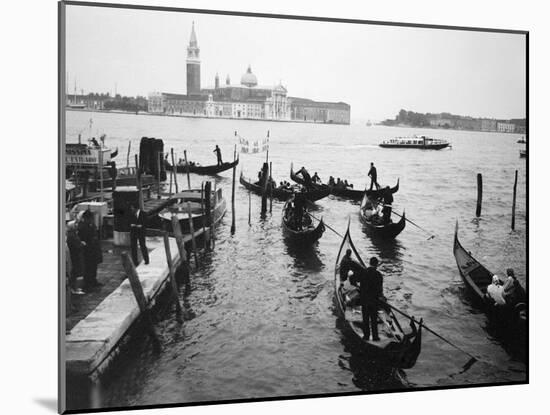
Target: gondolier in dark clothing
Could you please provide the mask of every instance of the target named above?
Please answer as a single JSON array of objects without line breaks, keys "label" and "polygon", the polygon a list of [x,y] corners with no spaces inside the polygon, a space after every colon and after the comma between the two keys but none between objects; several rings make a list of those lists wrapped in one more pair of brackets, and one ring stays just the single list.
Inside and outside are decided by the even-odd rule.
[{"label": "gondolier in dark clothing", "polygon": [[95,137],[92,137],[91,142],[94,147],[99,148],[100,146]]},{"label": "gondolier in dark clothing", "polygon": [[77,279],[82,276],[84,271],[83,254],[82,250],[84,245],[78,236],[75,222],[69,222],[67,225],[66,241],[69,253],[69,257],[71,266],[69,274],[69,284],[72,294],[84,294],[84,291],[77,287]]},{"label": "gondolier in dark clothing", "polygon": [[311,186],[312,182],[312,179],[310,175],[303,165],[300,170],[297,173],[302,175],[303,178],[306,186],[308,187]]},{"label": "gondolier in dark clothing", "polygon": [[312,178],[312,182],[318,184],[316,183],[321,183],[321,180],[316,171],[314,175]]},{"label": "gondolier in dark clothing", "polygon": [[379,341],[378,328],[378,307],[379,301],[383,296],[383,278],[381,273],[377,270],[378,260],[376,257],[372,257],[369,262],[370,266],[365,269],[361,269],[356,276],[356,280],[360,285],[360,298],[362,309],[363,325],[364,339],[368,341],[372,330],[372,341]]},{"label": "gondolier in dark clothing", "polygon": [[218,166],[223,164],[221,153],[221,151],[218,146],[217,144],[215,148],[215,149],[212,151],[216,153],[217,159],[217,164]]},{"label": "gondolier in dark clothing", "polygon": [[102,262],[102,255],[100,243],[98,236],[98,231],[94,221],[94,214],[89,210],[83,211],[82,218],[78,225],[78,237],[83,244],[82,248],[84,271],[83,269],[84,283],[84,290],[87,291],[103,285],[97,281],[97,270],[98,264]]},{"label": "gondolier in dark clothing", "polygon": [[301,230],[302,228],[303,214],[304,216],[305,201],[303,196],[299,193],[295,193],[294,200],[294,211],[295,225],[297,230]]},{"label": "gondolier in dark clothing", "polygon": [[371,162],[371,165],[368,175],[371,179],[370,187],[369,190],[372,190],[373,186],[373,184],[375,185],[377,190],[380,189],[380,186],[377,181],[377,171],[375,167],[373,162]]},{"label": "gondolier in dark clothing", "polygon": [[383,196],[383,200],[384,206],[382,211],[383,217],[383,222],[385,223],[389,223],[392,210],[392,206],[391,206],[394,200],[391,190],[389,186],[385,186],[387,187],[384,190]]},{"label": "gondolier in dark clothing", "polygon": [[146,216],[144,212],[139,209],[134,205],[130,205],[130,220],[129,218],[130,226],[131,250],[132,259],[136,267],[138,265],[137,246],[139,241],[140,248],[145,265],[149,264],[149,257],[145,239],[146,221]]}]

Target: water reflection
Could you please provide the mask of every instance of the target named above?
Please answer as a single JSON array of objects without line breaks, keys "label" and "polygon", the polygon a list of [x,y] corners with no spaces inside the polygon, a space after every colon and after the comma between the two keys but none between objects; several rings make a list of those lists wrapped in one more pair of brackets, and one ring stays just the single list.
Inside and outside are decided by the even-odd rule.
[{"label": "water reflection", "polygon": [[343,318],[337,316],[336,326],[341,332],[341,341],[344,351],[350,355],[340,355],[339,360],[340,367],[350,370],[353,374],[352,382],[358,388],[364,391],[391,390],[399,390],[406,389],[408,385],[403,371],[385,365],[379,360],[370,355],[358,340],[349,333],[349,329],[346,325]]},{"label": "water reflection", "polygon": [[292,258],[295,269],[299,271],[312,272],[318,273],[324,269],[324,264],[319,256],[319,248],[318,241],[312,244],[305,244],[297,242],[287,238],[285,241],[285,253]]}]

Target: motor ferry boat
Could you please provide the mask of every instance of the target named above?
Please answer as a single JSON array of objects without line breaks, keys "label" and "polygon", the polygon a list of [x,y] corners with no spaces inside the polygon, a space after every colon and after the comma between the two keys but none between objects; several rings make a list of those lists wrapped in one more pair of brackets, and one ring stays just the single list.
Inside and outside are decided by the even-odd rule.
[{"label": "motor ferry boat", "polygon": [[383,141],[379,146],[385,148],[405,148],[428,149],[432,149],[437,150],[445,148],[451,145],[448,141],[440,139],[436,139],[425,136],[415,136],[410,137],[398,137]]}]

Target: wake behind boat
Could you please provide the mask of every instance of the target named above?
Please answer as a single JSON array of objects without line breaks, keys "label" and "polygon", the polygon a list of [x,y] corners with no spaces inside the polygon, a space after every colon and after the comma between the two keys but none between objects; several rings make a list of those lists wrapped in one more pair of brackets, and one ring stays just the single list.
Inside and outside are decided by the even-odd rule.
[{"label": "wake behind boat", "polygon": [[[337,256],[334,273],[334,282],[337,311],[344,320],[346,327],[350,330],[353,337],[367,348],[368,352],[376,355],[394,367],[406,369],[414,366],[421,350],[421,343],[422,319],[418,325],[411,318],[410,323],[411,332],[405,333],[391,308],[381,305],[382,309],[378,310],[378,327],[379,341],[363,338],[363,323],[361,307],[357,300],[359,296],[358,288],[351,284],[350,279],[356,273],[362,272],[367,268],[351,240],[349,224],[343,239]],[[352,265],[349,270],[341,269],[341,261],[347,249],[352,250]]]},{"label": "wake behind boat", "polygon": [[437,150],[445,148],[451,145],[448,141],[440,139],[436,139],[425,136],[414,136],[410,137],[399,137],[387,140],[382,141],[378,146],[385,148],[403,148],[426,149],[430,149]]}]

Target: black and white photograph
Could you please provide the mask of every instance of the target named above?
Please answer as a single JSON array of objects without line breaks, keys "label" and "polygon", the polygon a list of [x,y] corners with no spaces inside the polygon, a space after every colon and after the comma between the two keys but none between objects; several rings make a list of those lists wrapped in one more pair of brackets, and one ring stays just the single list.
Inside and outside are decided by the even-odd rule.
[{"label": "black and white photograph", "polygon": [[530,147],[528,93],[529,31],[517,29],[449,26],[338,18],[222,11],[65,1],[59,3],[59,89],[60,411],[76,412],[372,394],[496,385],[529,384],[529,171]]}]

